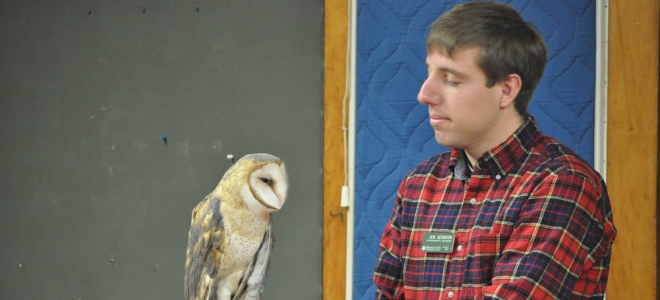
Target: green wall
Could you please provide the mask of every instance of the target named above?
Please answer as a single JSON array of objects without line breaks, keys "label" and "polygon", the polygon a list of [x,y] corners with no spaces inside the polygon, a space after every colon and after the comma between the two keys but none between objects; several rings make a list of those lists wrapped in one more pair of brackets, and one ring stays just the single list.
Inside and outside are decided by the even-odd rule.
[{"label": "green wall", "polygon": [[85,1],[7,0],[0,2],[0,238],[0,299],[183,299],[184,257],[192,208],[213,190],[231,162],[226,158],[229,153],[237,158],[250,152],[267,152],[280,156],[287,164],[291,187],[285,208],[274,215],[276,242],[263,299],[321,299],[322,211],[322,1],[295,0],[273,1],[244,0],[188,1]]}]

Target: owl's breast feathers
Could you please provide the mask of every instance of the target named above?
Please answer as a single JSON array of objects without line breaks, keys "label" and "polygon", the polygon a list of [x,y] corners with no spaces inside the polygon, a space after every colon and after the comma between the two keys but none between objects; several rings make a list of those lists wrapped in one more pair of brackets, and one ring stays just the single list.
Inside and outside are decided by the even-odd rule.
[{"label": "owl's breast feathers", "polygon": [[256,300],[260,299],[260,295],[263,291],[265,286],[265,280],[269,265],[271,253],[274,245],[274,238],[272,224],[272,220],[271,218],[258,250],[253,259],[244,270],[234,296],[233,300]]}]

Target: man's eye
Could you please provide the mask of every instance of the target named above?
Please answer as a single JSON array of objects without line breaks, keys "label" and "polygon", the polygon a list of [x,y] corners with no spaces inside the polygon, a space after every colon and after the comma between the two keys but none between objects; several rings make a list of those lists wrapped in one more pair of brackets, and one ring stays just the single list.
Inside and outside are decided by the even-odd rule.
[{"label": "man's eye", "polygon": [[454,81],[447,79],[449,78],[444,78],[444,80],[443,80],[447,85],[452,86],[458,86],[459,84],[459,82]]}]

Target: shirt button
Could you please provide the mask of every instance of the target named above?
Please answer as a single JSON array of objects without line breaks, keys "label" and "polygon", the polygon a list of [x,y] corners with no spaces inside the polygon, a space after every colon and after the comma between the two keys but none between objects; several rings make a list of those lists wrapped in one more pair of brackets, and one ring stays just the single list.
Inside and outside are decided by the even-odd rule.
[{"label": "shirt button", "polygon": [[457,247],[457,251],[459,252],[462,251],[463,246],[462,245],[458,245]]},{"label": "shirt button", "polygon": [[476,198],[472,198],[471,200],[470,198],[470,204],[475,205],[477,202]]},{"label": "shirt button", "polygon": [[501,175],[497,174],[495,177],[496,180],[500,180],[501,179]]},{"label": "shirt button", "polygon": [[452,291],[449,291],[447,295],[448,298],[453,298],[454,294]]}]

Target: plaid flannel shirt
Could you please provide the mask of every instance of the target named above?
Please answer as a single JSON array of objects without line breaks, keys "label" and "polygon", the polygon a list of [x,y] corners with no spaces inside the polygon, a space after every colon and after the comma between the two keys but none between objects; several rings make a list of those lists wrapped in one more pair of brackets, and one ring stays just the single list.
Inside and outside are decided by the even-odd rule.
[{"label": "plaid flannel shirt", "polygon": [[[616,235],[611,208],[605,184],[599,174],[574,152],[556,140],[540,132],[533,117],[529,116],[524,124],[504,143],[481,156],[471,172],[466,163],[467,159],[462,150],[454,149],[426,161],[411,171],[401,183],[396,198],[392,216],[383,233],[374,278],[377,288],[376,299],[603,299],[609,270],[612,244]],[[427,232],[448,232],[456,234],[452,253],[428,253],[421,250],[423,235]]]}]

